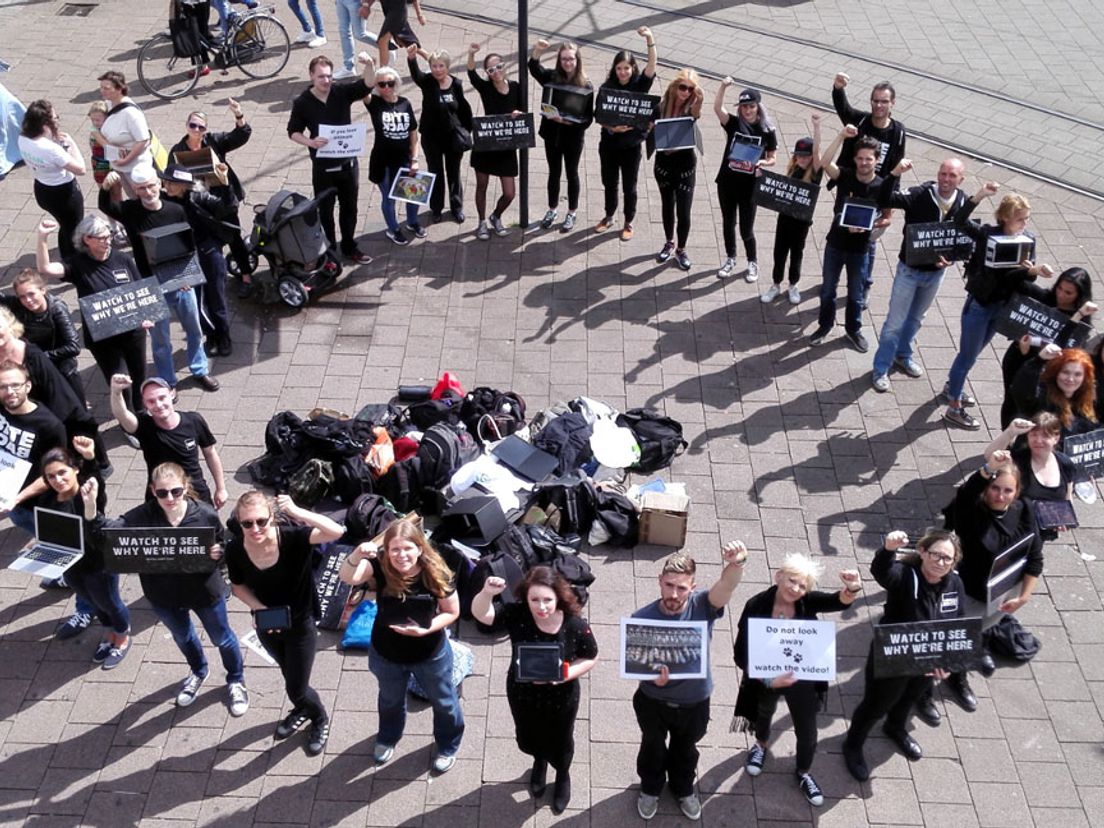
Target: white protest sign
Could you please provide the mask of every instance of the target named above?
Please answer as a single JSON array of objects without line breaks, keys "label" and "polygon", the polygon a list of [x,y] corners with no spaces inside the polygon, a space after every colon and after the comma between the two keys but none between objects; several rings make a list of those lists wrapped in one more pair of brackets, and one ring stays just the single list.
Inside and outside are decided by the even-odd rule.
[{"label": "white protest sign", "polygon": [[752,678],[771,678],[790,671],[800,680],[832,681],[836,676],[836,624],[831,621],[813,621],[793,619],[774,619],[748,618],[748,676]]},{"label": "white protest sign", "polygon": [[346,125],[333,125],[319,124],[318,137],[326,139],[328,143],[316,151],[316,158],[356,158],[365,154],[367,124],[363,123]]},{"label": "white protest sign", "polygon": [[15,499],[23,487],[31,468],[31,464],[26,460],[18,458],[5,451],[0,450],[0,510],[7,511],[13,509]]}]

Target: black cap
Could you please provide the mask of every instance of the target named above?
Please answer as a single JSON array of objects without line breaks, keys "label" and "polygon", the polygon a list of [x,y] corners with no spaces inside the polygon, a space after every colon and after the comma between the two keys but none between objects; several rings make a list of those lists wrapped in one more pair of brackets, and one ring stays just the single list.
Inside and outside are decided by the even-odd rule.
[{"label": "black cap", "polygon": [[752,88],[748,88],[741,91],[739,97],[738,104],[755,103],[759,103],[761,100],[761,93],[756,89]]},{"label": "black cap", "polygon": [[813,146],[814,146],[812,138],[804,137],[796,142],[793,153],[795,155],[811,155],[813,152]]}]

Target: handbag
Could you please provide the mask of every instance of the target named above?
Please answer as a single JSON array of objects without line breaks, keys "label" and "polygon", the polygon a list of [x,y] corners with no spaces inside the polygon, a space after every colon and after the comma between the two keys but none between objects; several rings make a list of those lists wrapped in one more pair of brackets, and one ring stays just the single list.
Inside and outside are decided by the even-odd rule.
[{"label": "handbag", "polygon": [[377,605],[373,600],[365,598],[359,602],[350,616],[343,635],[341,645],[343,649],[367,649],[371,643],[371,635],[377,612]]},{"label": "handbag", "polygon": [[450,124],[451,144],[453,151],[461,153],[471,150],[474,146],[471,131],[464,127],[456,114],[450,111],[449,116]]}]

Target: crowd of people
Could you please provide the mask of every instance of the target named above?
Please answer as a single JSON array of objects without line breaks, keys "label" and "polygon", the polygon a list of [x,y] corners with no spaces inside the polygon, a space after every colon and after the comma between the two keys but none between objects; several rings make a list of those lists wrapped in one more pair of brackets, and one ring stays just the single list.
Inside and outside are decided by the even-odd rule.
[{"label": "crowd of people", "polygon": [[[200,388],[216,392],[210,357],[231,354],[227,256],[247,278],[251,265],[237,214],[246,190],[226,157],[252,137],[242,105],[229,98],[230,130],[210,132],[207,112],[191,111],[172,153],[211,149],[220,182],[203,187],[183,165],[158,158],[159,143],[121,73],[99,76],[101,100],[91,105],[90,163],[46,99],[29,105],[20,144],[44,218],[37,228],[36,267],[18,273],[0,311],[0,445],[30,466],[7,516],[33,535],[35,505],[82,517],[91,550],[65,577],[77,596],[77,609],[57,635],[76,637],[97,618],[104,630],[91,661],[107,671],[121,664],[131,647],[130,612],[99,550],[105,530],[127,527],[196,527],[214,532],[207,554],[225,568],[202,574],[141,575],[142,592],[180,650],[189,671],[174,699],[181,708],[193,704],[210,670],[191,615],[199,619],[223,661],[229,714],[242,717],[250,708],[242,652],[226,611],[231,595],[251,610],[260,641],[282,671],[290,709],[274,729],[283,740],[309,725],[306,752],[319,755],[329,740],[330,715],[310,680],[317,644],[312,564],[315,546],[337,540],[346,529],[331,518],[251,489],[236,500],[226,527],[218,514],[231,501],[215,437],[200,413],[177,410],[170,322],[164,317],[105,338],[78,333],[67,304],[49,292],[50,279],[71,283],[81,299],[154,275],[143,234],[171,225],[189,225],[205,283],[165,292],[165,302],[185,332],[187,366]],[[983,464],[949,498],[944,529],[927,532],[910,551],[906,533],[890,532],[869,569],[887,595],[881,624],[981,616],[988,641],[1030,599],[1044,568],[1043,546],[1067,527],[1040,524],[1035,503],[1096,499],[1095,485],[1063,452],[1063,439],[1097,429],[1104,412],[1104,339],[1044,342],[1028,336],[1011,344],[1003,362],[1002,433],[987,447]],[[290,103],[287,137],[308,150],[322,227],[331,246],[354,265],[372,261],[358,240],[360,168],[357,158],[327,158],[322,127],[352,124],[354,103],[363,103],[374,134],[367,179],[378,186],[386,238],[400,246],[428,236],[430,221],[466,222],[462,164],[468,151],[476,182],[477,240],[505,235],[519,168],[516,150],[470,151],[473,110],[447,51],[424,49],[411,29],[405,1],[381,0],[385,19],[377,39],[363,28],[373,3],[338,1],[344,67],[321,54],[308,63],[310,85]],[[846,269],[845,338],[859,353],[871,350],[863,329],[878,239],[900,210],[905,225],[945,223],[972,239],[958,349],[942,393],[948,425],[979,430],[966,382],[1010,299],[1027,296],[1069,316],[1069,327],[1091,325],[1095,309],[1089,272],[1073,265],[1060,273],[1028,256],[1008,267],[987,258],[992,238],[1024,235],[1032,209],[1024,195],[1004,195],[988,225],[971,217],[1000,187],[991,181],[967,197],[964,161],[947,157],[931,181],[902,190],[899,178],[912,169],[891,83],[873,86],[869,112],[851,106],[846,73],[834,76],[830,95],[842,127],[824,143],[825,118],[812,113],[809,134],[794,144],[784,175],[817,189],[825,176],[835,197],[821,268],[817,325],[808,344],[823,345],[836,325],[838,285]],[[464,713],[454,682],[448,632],[460,615],[454,574],[416,524],[398,520],[377,545],[363,542],[343,560],[341,579],[375,592],[379,606],[368,663],[379,685],[374,762],[387,764],[404,734],[408,680],[415,677],[433,706],[434,773],[452,769],[464,737]],[[548,567],[536,566],[515,590],[519,602],[495,609],[507,582],[491,576],[472,602],[473,618],[507,632],[513,648],[532,643],[557,644],[564,668],[561,680],[532,683],[507,671],[506,690],[519,750],[533,758],[528,790],[540,799],[554,769],[552,811],[561,814],[569,805],[580,682],[597,663],[599,645],[568,582]],[[863,591],[858,571],[841,572],[838,592],[816,590],[823,567],[814,556],[794,553],[775,572],[772,587],[749,598],[736,626],[735,662],[742,669],[735,719],[753,734],[744,767],[754,777],[764,770],[778,701],[785,698],[796,735],[795,782],[809,804],[822,806],[824,795],[812,774],[824,684],[785,674],[764,680],[747,677],[749,618],[810,620],[849,608]],[[607,233],[619,221],[621,242],[634,239],[640,164],[652,155],[665,241],[654,259],[686,269],[699,149],[658,149],[650,126],[602,126],[598,147],[604,203],[592,232]],[[709,723],[713,678],[672,679],[665,666],[654,680],[640,682],[632,703],[640,729],[638,813],[654,818],[665,785],[690,820],[702,814],[695,786],[699,743]],[[759,281],[756,182],[783,153],[776,128],[759,89],[739,90],[734,113],[725,108],[734,81],[724,78],[712,103],[726,148],[715,178],[725,251],[716,276]],[[908,729],[913,712],[931,727],[941,723],[933,692],[940,681],[967,712],[979,706],[965,671],[888,678],[876,675],[872,648],[862,696],[843,741],[843,758],[852,777],[870,778],[863,743],[883,715],[885,735],[913,762],[924,752]],[[874,391],[890,392],[890,373],[922,377],[914,342],[952,261],[910,266],[903,242],[870,375]],[[706,622],[710,636],[741,580],[748,550],[739,542],[723,547],[721,575],[709,589],[698,589],[695,559],[681,551],[662,561],[656,600],[632,614],[638,619]],[[542,113],[539,133],[548,167],[547,206],[539,228],[573,232],[582,206],[580,164],[594,115],[593,100],[577,119]],[[147,465],[145,503],[111,519],[104,482],[113,470],[76,361],[86,346],[110,390],[110,412]],[[481,43],[469,45],[466,72],[485,115],[520,116],[521,90],[503,53],[488,51],[477,71]],[[778,213],[767,304],[783,294],[798,306],[805,246],[813,221]],[[525,68],[538,84],[570,87],[591,100],[594,91],[577,44],[536,41]],[[600,88],[645,95],[656,83],[658,49],[654,32],[642,25],[645,56],[618,51]],[[700,119],[705,92],[695,70],[682,67],[661,88],[657,117]],[[996,557],[1025,538],[1029,548],[1018,593],[994,608],[987,603],[987,580]],[[401,172],[419,170],[419,155],[436,178],[427,218],[411,203],[402,222],[388,193]],[[289,0],[310,49],[327,43],[316,0]],[[420,107],[399,93],[404,79],[392,63],[394,47],[406,48],[408,77],[421,91]],[[855,202],[876,206],[878,218],[866,229],[844,224],[844,211]],[[78,179],[91,170],[100,188],[97,213],[86,212]],[[750,142],[762,151],[750,165],[731,151]],[[378,43],[379,55],[353,54],[353,40]],[[998,665],[987,651],[976,667],[988,676]],[[213,4],[224,22],[230,10],[223,0]],[[561,179],[566,179],[566,209],[561,220]],[[492,177],[500,194],[488,211]],[[155,367],[147,371],[147,334]]]}]

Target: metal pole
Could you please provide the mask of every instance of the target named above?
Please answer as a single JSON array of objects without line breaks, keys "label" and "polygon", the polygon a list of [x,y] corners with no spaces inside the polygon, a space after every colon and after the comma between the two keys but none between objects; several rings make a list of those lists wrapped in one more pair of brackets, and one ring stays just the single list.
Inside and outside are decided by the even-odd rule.
[{"label": "metal pole", "polygon": [[[528,52],[528,0],[518,0],[518,37],[520,108],[523,112],[528,111],[528,96],[529,82],[527,66]],[[524,233],[529,224],[528,201],[528,149],[523,147],[520,151],[519,166],[519,221]]]}]

